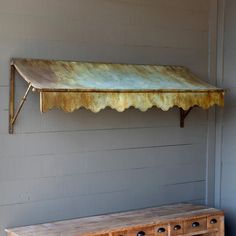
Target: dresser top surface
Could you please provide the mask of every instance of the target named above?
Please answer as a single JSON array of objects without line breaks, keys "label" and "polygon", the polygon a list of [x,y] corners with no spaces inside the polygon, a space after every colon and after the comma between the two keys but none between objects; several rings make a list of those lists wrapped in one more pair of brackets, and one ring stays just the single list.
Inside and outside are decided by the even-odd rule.
[{"label": "dresser top surface", "polygon": [[148,208],[137,210],[102,215],[76,219],[60,221],[36,225],[32,225],[23,227],[19,227],[10,229],[5,229],[9,236],[41,236],[45,235],[50,236],[88,236],[96,234],[104,234],[116,231],[119,231],[135,229],[141,227],[145,227],[152,226],[165,223],[170,221],[191,219],[205,216],[218,215],[223,215],[223,212],[214,208],[210,208],[203,206],[199,205],[185,204],[176,204],[174,205],[167,205],[165,206]]}]

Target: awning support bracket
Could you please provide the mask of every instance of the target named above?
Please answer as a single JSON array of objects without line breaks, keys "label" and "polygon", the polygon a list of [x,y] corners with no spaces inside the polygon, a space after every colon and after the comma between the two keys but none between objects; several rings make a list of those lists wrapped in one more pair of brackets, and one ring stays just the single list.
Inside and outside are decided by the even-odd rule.
[{"label": "awning support bracket", "polygon": [[184,109],[180,108],[179,107],[180,113],[180,127],[183,128],[184,128],[185,123],[185,119],[193,108],[194,107],[190,107],[189,109],[185,111]]},{"label": "awning support bracket", "polygon": [[10,93],[9,110],[9,134],[13,134],[14,129],[14,125],[23,106],[25,102],[30,91],[31,91],[32,85],[29,83],[28,87],[20,103],[18,108],[17,109],[15,113],[15,70],[16,72],[14,65],[11,65],[10,72]]}]

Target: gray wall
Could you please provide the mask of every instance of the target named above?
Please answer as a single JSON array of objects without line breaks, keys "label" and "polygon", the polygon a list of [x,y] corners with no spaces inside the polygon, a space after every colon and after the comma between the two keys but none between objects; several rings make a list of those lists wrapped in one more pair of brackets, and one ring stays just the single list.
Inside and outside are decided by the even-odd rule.
[{"label": "gray wall", "polygon": [[[208,112],[195,108],[186,121],[186,128],[179,129],[179,114],[177,109],[173,109],[168,112],[152,109],[145,113],[132,109],[122,113],[107,109],[97,114],[85,110],[81,110],[68,114],[56,110],[40,115],[38,94],[31,94],[22,111],[16,124],[14,135],[8,135],[8,109],[9,61],[11,57],[24,57],[138,63],[178,64],[187,66],[204,79],[208,80],[208,37],[209,1],[203,0],[89,0],[0,0],[0,173],[0,235],[4,235],[3,228],[103,213],[183,201],[206,202],[207,184],[206,162],[209,157],[209,125]],[[17,95],[22,95],[27,87],[20,80],[17,84]],[[229,118],[228,123],[233,122]]]},{"label": "gray wall", "polygon": [[235,159],[236,147],[235,143],[236,137],[236,128],[235,124],[236,120],[236,72],[235,68],[236,62],[236,0],[226,0],[225,11],[225,22],[224,45],[224,60],[223,87],[230,89],[226,95],[226,104],[223,117],[222,134],[222,146],[221,173],[218,173],[219,177],[219,183],[221,190],[218,194],[220,206],[225,210],[226,214],[227,235],[233,236],[236,235],[236,224],[235,226],[236,218],[236,184],[235,186],[236,178],[236,157]]}]

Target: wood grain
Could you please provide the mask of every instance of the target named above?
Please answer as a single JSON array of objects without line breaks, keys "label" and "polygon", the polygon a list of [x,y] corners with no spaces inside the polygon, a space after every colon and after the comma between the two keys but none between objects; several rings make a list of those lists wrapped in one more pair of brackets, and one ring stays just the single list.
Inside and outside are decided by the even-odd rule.
[{"label": "wood grain", "polygon": [[[139,235],[155,236],[167,236],[171,231],[170,229],[175,223],[184,221],[183,235],[191,235],[197,233],[216,233],[217,236],[224,236],[224,231],[223,224],[224,220],[222,211],[212,208],[189,204],[178,204],[176,205],[169,205],[153,208],[149,208],[133,211],[117,213],[77,219],[57,222],[31,226],[9,229],[6,230],[9,236],[66,236],[95,236],[99,235],[126,236],[124,235],[133,236]],[[220,223],[215,228],[207,227],[207,218],[212,217],[219,219]],[[193,222],[199,222],[199,226],[197,228],[192,226]],[[175,236],[179,234],[171,234]]]}]

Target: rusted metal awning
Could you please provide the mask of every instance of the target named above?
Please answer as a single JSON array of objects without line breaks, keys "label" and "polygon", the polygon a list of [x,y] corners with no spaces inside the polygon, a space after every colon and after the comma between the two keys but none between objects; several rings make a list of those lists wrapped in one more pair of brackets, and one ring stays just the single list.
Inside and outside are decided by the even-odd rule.
[{"label": "rusted metal awning", "polygon": [[[182,113],[182,117],[186,116],[188,110],[194,106],[198,106],[206,109],[213,105],[223,106],[224,102],[224,90],[215,87],[200,80],[185,67],[177,66],[141,65],[97,63],[67,61],[62,61],[27,59],[13,59],[11,63],[11,76],[10,131],[28,94],[31,89],[40,93],[40,108],[43,113],[53,108],[59,108],[67,112],[71,112],[82,107],[97,112],[108,106],[121,112],[132,106],[143,111],[155,106],[165,111],[174,106],[180,107]],[[20,108],[14,115],[14,89],[15,69],[20,75],[29,85],[25,95],[21,103]]]}]

